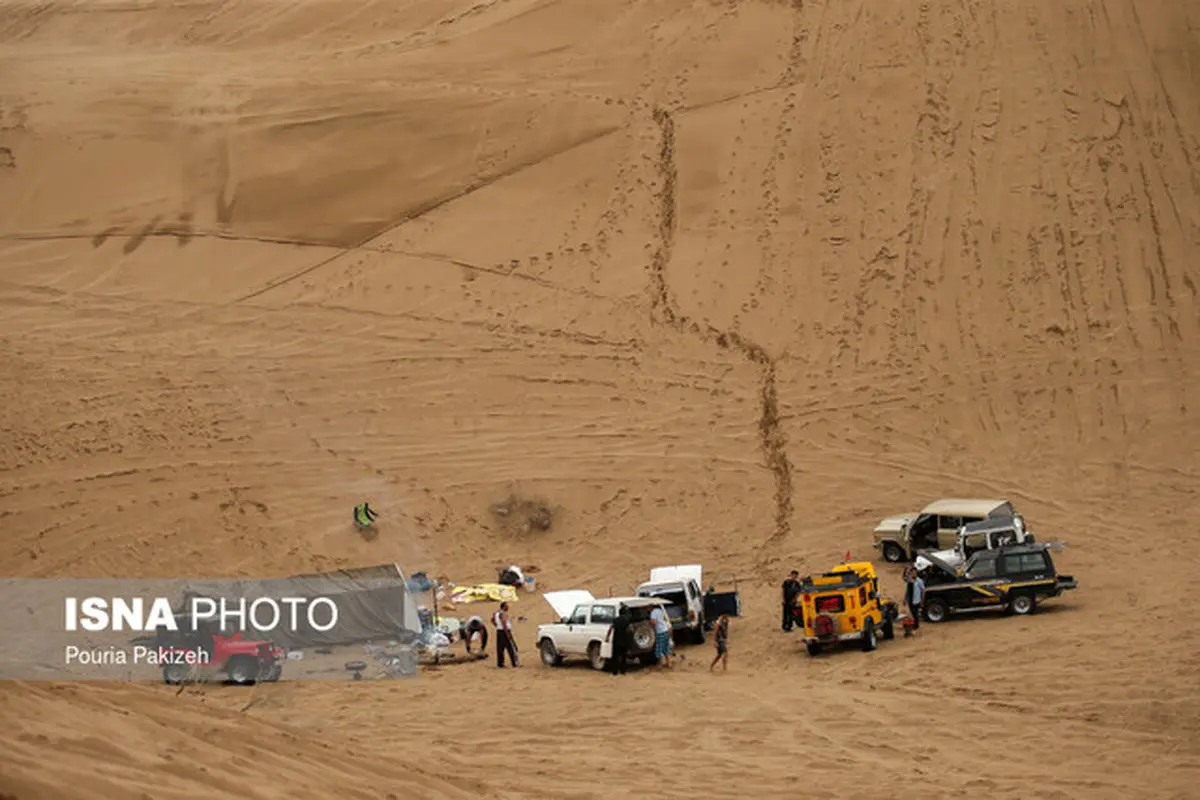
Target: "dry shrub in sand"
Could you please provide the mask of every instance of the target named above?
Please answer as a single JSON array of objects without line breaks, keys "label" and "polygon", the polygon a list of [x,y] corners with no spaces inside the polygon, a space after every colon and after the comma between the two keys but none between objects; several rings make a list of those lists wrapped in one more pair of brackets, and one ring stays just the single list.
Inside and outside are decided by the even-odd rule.
[{"label": "dry shrub in sand", "polygon": [[553,524],[553,513],[547,504],[541,501],[520,497],[511,493],[505,500],[491,505],[490,510],[493,518],[506,532],[527,534],[533,531],[549,531]]}]

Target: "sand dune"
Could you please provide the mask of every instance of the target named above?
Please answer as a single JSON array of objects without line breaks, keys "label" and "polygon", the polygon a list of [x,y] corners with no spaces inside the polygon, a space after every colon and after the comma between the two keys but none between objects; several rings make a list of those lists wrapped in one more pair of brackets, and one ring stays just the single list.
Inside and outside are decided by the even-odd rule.
[{"label": "sand dune", "polygon": [[[746,616],[734,622],[730,674],[707,675],[708,649],[690,650],[679,675],[637,674],[617,683],[584,667],[551,671],[533,662],[533,627],[552,613],[535,595],[519,600],[525,669],[501,672],[486,663],[429,670],[410,683],[284,684],[243,691],[75,684],[0,686],[0,795],[16,797],[607,797],[655,790],[668,796],[943,797],[983,791],[1054,797],[1194,797],[1200,773],[1196,636],[1186,611],[1200,565],[1194,524],[1200,517],[1200,277],[1192,257],[1200,245],[1200,10],[1183,1],[859,2],[331,1],[0,2],[0,525],[4,576],[266,576],[392,560],[466,581],[492,578],[500,563],[538,564],[541,589],[636,583],[650,565],[688,560],[741,576]],[[1034,616],[924,626],[919,638],[814,660],[777,628],[776,586],[790,567],[813,571],[868,550],[873,523],[941,496],[1008,496],[1041,536],[1071,543],[1057,559],[1081,589]],[[545,502],[556,516],[549,532],[505,531],[488,509],[513,492]],[[358,539],[345,522],[350,505],[366,496],[386,515],[377,540]],[[900,591],[898,569],[882,567],[886,590]]]}]

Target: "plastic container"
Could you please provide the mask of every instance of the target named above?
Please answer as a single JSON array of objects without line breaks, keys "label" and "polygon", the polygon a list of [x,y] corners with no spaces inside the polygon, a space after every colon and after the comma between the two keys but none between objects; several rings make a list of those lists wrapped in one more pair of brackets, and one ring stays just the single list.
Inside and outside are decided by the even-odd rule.
[{"label": "plastic container", "polygon": [[524,580],[524,584],[526,592],[535,592],[535,577],[526,576]]}]

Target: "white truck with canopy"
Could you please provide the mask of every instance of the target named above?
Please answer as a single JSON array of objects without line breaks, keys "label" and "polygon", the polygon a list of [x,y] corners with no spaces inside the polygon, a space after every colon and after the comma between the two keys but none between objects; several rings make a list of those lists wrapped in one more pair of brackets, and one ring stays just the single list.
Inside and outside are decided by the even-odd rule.
[{"label": "white truck with canopy", "polygon": [[650,570],[649,580],[636,587],[636,596],[660,598],[668,603],[667,610],[673,632],[677,639],[686,636],[692,643],[701,644],[705,641],[705,635],[722,613],[740,617],[740,598],[736,578],[721,575],[722,583],[733,585],[731,590],[716,592],[716,582],[706,591],[702,591],[703,569],[701,564],[660,566]]}]

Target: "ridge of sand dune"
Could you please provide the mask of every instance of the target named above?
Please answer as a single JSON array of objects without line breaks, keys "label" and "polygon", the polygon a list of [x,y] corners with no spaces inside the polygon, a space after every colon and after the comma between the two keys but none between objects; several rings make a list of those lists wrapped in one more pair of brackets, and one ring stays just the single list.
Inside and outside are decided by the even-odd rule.
[{"label": "ridge of sand dune", "polygon": [[[0,10],[0,250],[0,568],[9,576],[264,576],[392,560],[466,581],[491,579],[500,563],[538,564],[540,589],[636,584],[651,565],[695,561],[742,577],[745,616],[733,623],[731,673],[707,675],[708,648],[690,649],[679,674],[610,677],[534,664],[533,627],[551,614],[537,596],[521,596],[523,670],[498,672],[489,662],[434,670],[405,683],[281,684],[246,692],[142,686],[0,686],[0,793],[17,797],[598,797],[655,791],[670,796],[850,796],[852,783],[881,796],[1191,797],[1200,774],[1195,635],[1179,612],[1200,568],[1194,526],[1200,515],[1197,248],[1200,244],[1200,14],[1188,2],[932,0],[917,4],[532,0],[371,2],[5,2]],[[1069,541],[1057,562],[1081,587],[1033,616],[924,625],[919,638],[813,660],[777,629],[776,585],[789,567],[813,571],[866,550],[874,522],[944,495],[1009,497],[1041,538]],[[509,531],[488,510],[513,492],[546,503],[555,521],[543,534]],[[379,538],[355,538],[345,516],[364,497],[385,514]],[[898,570],[881,567],[885,590],[899,593]]]}]

